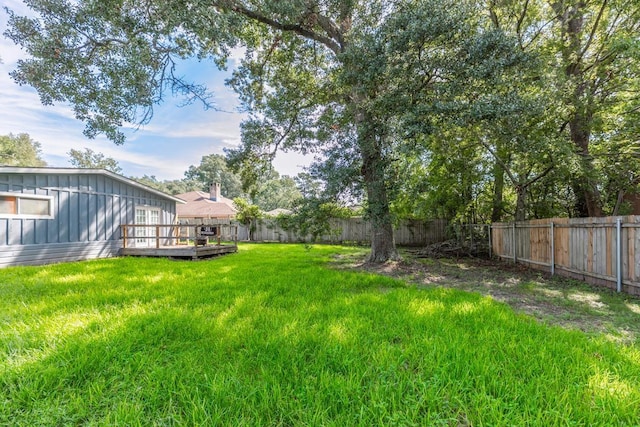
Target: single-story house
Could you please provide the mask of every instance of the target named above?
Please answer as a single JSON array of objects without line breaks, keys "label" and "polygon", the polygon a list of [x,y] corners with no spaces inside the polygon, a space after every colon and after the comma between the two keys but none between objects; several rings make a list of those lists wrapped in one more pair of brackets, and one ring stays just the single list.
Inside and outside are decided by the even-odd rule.
[{"label": "single-story house", "polygon": [[220,184],[215,183],[210,186],[210,192],[194,191],[174,196],[184,201],[187,203],[177,206],[177,210],[178,220],[182,223],[209,223],[209,220],[230,220],[235,218],[237,212],[232,200],[222,196],[221,193]]},{"label": "single-story house", "polygon": [[[101,169],[0,167],[0,267],[12,265],[31,265],[117,256],[122,246],[122,224],[173,224],[176,220],[177,205],[185,202],[180,199],[111,172]],[[155,233],[155,227],[135,228],[135,246],[151,245],[150,235]]]}]

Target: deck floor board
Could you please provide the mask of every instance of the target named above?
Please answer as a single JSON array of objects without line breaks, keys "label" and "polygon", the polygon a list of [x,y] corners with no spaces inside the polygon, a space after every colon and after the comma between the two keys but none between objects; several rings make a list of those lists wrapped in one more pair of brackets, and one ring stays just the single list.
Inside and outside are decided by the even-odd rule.
[{"label": "deck floor board", "polygon": [[204,258],[237,252],[237,245],[214,245],[196,246],[178,245],[176,246],[162,246],[158,248],[122,248],[119,255],[126,256],[155,257],[180,258],[186,258],[197,259]]}]

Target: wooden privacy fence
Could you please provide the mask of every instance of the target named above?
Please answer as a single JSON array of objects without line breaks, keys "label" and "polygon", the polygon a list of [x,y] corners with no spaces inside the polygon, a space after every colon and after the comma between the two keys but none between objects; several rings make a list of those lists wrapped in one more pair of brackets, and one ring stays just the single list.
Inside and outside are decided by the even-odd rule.
[{"label": "wooden privacy fence", "polygon": [[496,256],[526,264],[533,268],[549,271],[552,275],[557,274],[582,280],[593,284],[600,285],[635,295],[640,295],[640,222],[640,216],[629,216],[625,217],[581,218],[574,219],[562,218],[545,219],[511,223],[493,223],[491,229],[492,250]]},{"label": "wooden privacy fence", "polygon": [[[446,240],[446,234],[447,220],[434,220],[432,221],[404,221],[394,228],[395,243],[402,246],[419,246],[439,242]],[[330,219],[331,232],[318,238],[320,242],[337,243],[357,243],[366,244],[370,243],[372,230],[371,223],[361,218],[349,218],[345,219]],[[302,236],[295,232],[281,228],[274,219],[261,219],[252,233],[252,240],[257,241],[300,242],[310,241],[310,236]],[[238,235],[241,240],[248,239],[248,233],[246,227],[241,227]]]}]

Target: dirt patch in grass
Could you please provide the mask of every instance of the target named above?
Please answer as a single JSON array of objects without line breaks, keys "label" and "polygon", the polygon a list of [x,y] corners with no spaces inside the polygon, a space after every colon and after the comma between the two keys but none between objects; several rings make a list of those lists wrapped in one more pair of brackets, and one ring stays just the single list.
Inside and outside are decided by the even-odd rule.
[{"label": "dirt patch in grass", "polygon": [[640,345],[640,299],[624,294],[617,294],[612,290],[595,287],[579,281],[549,276],[531,269],[501,261],[472,258],[445,259],[418,258],[407,252],[402,253],[402,260],[379,265],[364,264],[364,252],[336,256],[334,263],[335,267],[371,272],[397,278],[419,287],[444,287],[479,293],[510,305],[517,312],[528,314],[545,323],[595,334],[603,334],[614,341]]}]

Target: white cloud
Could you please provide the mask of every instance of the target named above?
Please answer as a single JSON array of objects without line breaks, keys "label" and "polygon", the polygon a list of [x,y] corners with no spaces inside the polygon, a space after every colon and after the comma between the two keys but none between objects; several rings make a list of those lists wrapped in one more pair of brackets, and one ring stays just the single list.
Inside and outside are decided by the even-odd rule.
[{"label": "white cloud", "polygon": [[[218,138],[228,140],[239,140],[240,134],[239,128],[240,122],[244,119],[244,115],[237,113],[223,113],[210,110],[205,114],[196,116],[185,114],[178,108],[172,114],[181,113],[181,119],[165,120],[159,117],[154,117],[151,123],[145,126],[137,132],[140,133],[159,136],[167,138]],[[135,137],[135,133],[130,136]]]}]

